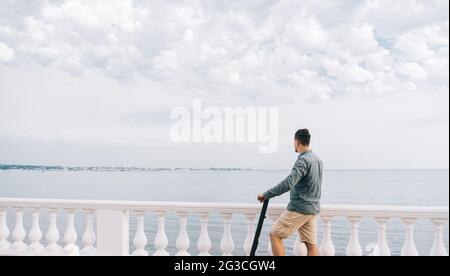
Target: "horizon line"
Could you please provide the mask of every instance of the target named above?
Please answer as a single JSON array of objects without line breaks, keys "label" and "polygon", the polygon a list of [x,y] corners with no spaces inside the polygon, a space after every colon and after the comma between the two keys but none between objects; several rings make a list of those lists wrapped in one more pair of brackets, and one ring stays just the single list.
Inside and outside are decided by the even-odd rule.
[{"label": "horizon line", "polygon": [[[67,165],[69,166],[61,165],[46,165],[24,164],[0,163],[0,170],[12,170],[15,168],[7,168],[5,169],[1,167],[20,167],[18,169],[25,169],[26,166],[31,168],[28,170],[36,169],[34,170],[45,169],[61,170],[68,169],[95,169],[93,168],[102,169],[125,169],[132,170],[130,169],[147,170],[231,170],[254,171],[275,171],[290,170],[287,168],[259,168],[237,167],[161,167],[153,166],[149,167],[141,166],[123,166],[125,165],[117,166],[93,165]],[[450,170],[449,168],[378,168],[328,168],[327,171],[416,171],[420,170],[425,171],[446,171]]]}]

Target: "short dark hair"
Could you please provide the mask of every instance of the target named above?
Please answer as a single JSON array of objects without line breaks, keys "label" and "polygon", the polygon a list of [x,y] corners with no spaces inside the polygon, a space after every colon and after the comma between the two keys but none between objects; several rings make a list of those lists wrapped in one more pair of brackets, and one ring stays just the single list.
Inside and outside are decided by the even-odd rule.
[{"label": "short dark hair", "polygon": [[311,137],[310,133],[308,129],[299,129],[295,134],[295,140],[299,141],[303,146],[309,146],[310,144]]}]

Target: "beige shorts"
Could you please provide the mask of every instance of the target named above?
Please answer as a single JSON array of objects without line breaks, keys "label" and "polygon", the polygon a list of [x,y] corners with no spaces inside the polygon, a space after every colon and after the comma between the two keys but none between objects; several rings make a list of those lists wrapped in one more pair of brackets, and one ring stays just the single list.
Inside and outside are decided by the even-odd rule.
[{"label": "beige shorts", "polygon": [[285,239],[289,237],[294,231],[298,231],[300,235],[302,242],[314,245],[318,244],[317,243],[317,216],[311,215],[306,215],[298,212],[286,210],[272,227],[271,233],[275,235],[281,239]]}]

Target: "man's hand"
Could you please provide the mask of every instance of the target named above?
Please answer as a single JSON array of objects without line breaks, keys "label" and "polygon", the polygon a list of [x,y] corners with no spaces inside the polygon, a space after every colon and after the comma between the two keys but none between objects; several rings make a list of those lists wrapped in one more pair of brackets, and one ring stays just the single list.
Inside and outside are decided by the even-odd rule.
[{"label": "man's hand", "polygon": [[263,203],[266,199],[266,198],[263,194],[259,194],[257,197],[257,200],[261,203]]}]

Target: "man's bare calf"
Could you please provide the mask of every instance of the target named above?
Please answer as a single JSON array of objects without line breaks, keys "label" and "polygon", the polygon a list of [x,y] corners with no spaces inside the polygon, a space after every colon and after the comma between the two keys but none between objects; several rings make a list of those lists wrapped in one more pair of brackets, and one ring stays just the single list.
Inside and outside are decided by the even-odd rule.
[{"label": "man's bare calf", "polygon": [[[270,238],[273,256],[285,256],[286,254],[285,249],[283,244],[283,240],[276,235],[272,233],[270,233]],[[305,243],[305,244],[307,248],[308,256],[319,256],[319,249],[317,245],[313,244]]]}]

